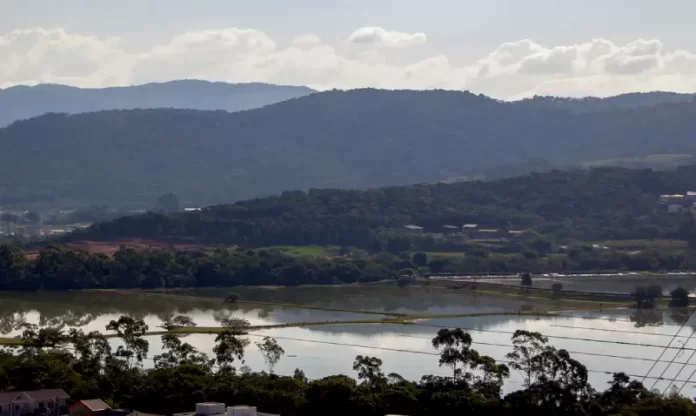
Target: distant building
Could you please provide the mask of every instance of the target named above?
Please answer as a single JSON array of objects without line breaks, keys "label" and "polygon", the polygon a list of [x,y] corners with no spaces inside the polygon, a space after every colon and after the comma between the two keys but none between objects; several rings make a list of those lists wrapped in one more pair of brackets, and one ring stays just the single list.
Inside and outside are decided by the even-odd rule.
[{"label": "distant building", "polygon": [[472,230],[477,228],[478,226],[478,224],[464,224],[462,227],[463,231]]},{"label": "distant building", "polygon": [[43,390],[16,392],[0,392],[0,416],[22,416],[26,414],[40,414],[57,416],[64,414],[67,409],[66,404],[70,397],[63,389],[47,389]]},{"label": "distant building", "polygon": [[446,235],[452,235],[460,233],[460,228],[456,226],[452,225],[446,225],[444,226],[443,227],[443,233]]},{"label": "distant building", "polygon": [[225,403],[206,402],[208,403],[200,403],[196,404],[196,412],[175,413],[173,416],[281,416],[258,412],[256,407],[248,406],[235,406],[225,407]]},{"label": "distant building", "polygon": [[507,232],[496,229],[479,229],[469,234],[471,239],[476,240],[499,239],[508,237]]},{"label": "distant building", "polygon": [[667,212],[671,214],[678,213],[682,212],[684,210],[684,206],[681,204],[669,204],[667,207]]},{"label": "distant building", "polygon": [[190,208],[184,208],[184,211],[187,212],[195,212],[202,211],[202,209],[200,208],[196,208],[192,207]]},{"label": "distant building", "polygon": [[525,232],[524,230],[512,230],[508,231],[508,236],[511,238],[518,238],[522,236]]},{"label": "distant building", "polygon": [[405,227],[404,225],[404,230],[406,233],[413,234],[423,234],[424,230],[424,228],[416,225],[406,225]]}]

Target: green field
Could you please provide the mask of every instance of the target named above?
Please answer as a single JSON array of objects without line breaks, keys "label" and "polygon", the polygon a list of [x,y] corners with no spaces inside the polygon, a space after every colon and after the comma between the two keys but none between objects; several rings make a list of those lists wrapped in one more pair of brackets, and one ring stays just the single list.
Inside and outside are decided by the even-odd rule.
[{"label": "green field", "polygon": [[334,256],[338,255],[339,247],[337,246],[272,246],[265,249],[272,250],[277,250],[291,255],[302,256],[317,256],[324,257],[329,256]]}]

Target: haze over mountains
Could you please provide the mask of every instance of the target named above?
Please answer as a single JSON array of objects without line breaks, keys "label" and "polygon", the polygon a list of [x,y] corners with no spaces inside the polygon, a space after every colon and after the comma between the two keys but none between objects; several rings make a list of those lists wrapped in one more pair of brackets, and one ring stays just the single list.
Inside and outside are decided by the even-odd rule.
[{"label": "haze over mountains", "polygon": [[25,86],[18,86],[0,90],[0,127],[4,127],[14,121],[33,117],[48,113],[78,113],[122,109],[172,108],[206,110],[224,110],[232,112],[256,108],[286,100],[311,94],[316,91],[306,87],[273,85],[260,83],[238,84],[192,80],[184,80],[164,83],[156,83],[127,87],[115,87],[99,89],[84,89],[61,85],[44,84],[31,87]]},{"label": "haze over mountains", "polygon": [[[503,102],[465,92],[441,91],[388,91],[367,89],[318,93],[243,112],[154,109],[107,111],[72,115],[50,114],[19,122],[0,130],[0,205],[31,203],[64,206],[99,204],[149,207],[161,193],[174,192],[185,202],[200,205],[227,202],[296,189],[321,188],[361,188],[480,177],[505,176],[614,158],[637,158],[658,154],[692,155],[696,150],[696,105],[691,96],[656,93],[606,99],[572,100],[541,98],[516,102]],[[205,99],[190,97],[190,102],[206,103]],[[309,92],[300,88],[295,93]]]}]

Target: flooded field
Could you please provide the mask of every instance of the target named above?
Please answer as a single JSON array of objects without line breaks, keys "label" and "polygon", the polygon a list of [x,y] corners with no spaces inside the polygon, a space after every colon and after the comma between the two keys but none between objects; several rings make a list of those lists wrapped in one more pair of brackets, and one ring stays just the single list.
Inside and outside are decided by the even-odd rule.
[{"label": "flooded field", "polygon": [[[382,358],[386,373],[396,372],[409,379],[418,379],[425,374],[448,375],[449,371],[438,366],[438,357],[430,342],[436,332],[443,327],[461,327],[472,335],[476,350],[504,362],[511,349],[511,335],[518,329],[542,332],[557,348],[564,348],[590,369],[590,380],[597,389],[603,389],[613,372],[623,371],[633,376],[649,375],[645,382],[659,389],[666,389],[672,383],[658,379],[688,380],[696,370],[696,339],[689,338],[696,330],[696,319],[688,320],[690,312],[682,310],[637,311],[629,309],[594,311],[564,311],[553,317],[520,316],[514,313],[524,307],[541,307],[519,299],[469,295],[440,289],[415,287],[400,289],[393,286],[272,289],[234,289],[246,300],[250,300],[351,310],[356,312],[343,312],[246,303],[237,305],[225,304],[221,298],[228,291],[179,292],[177,297],[153,295],[98,292],[47,294],[0,295],[0,337],[12,337],[19,334],[18,323],[27,322],[48,326],[104,331],[107,322],[125,314],[142,318],[155,331],[163,319],[180,314],[188,315],[200,326],[219,326],[224,317],[237,317],[249,320],[252,325],[268,325],[306,322],[347,321],[380,318],[360,311],[413,314],[424,316],[409,325],[387,324],[349,324],[252,330],[248,336],[251,343],[246,352],[244,364],[255,370],[265,369],[263,359],[253,344],[266,336],[274,336],[287,353],[275,370],[281,374],[291,374],[298,367],[313,379],[335,374],[353,375],[352,364],[356,355],[368,355]],[[215,335],[193,334],[185,337],[186,341],[211,356]],[[506,312],[514,312],[509,315],[427,319],[427,315]],[[151,349],[144,366],[152,366],[152,358],[161,352],[161,342],[158,336],[147,336]],[[520,387],[521,377],[513,371],[505,386],[508,391]],[[696,396],[696,387],[679,380],[677,387],[684,385],[685,395]],[[111,339],[115,346],[121,340]]]},{"label": "flooded field", "polygon": [[[609,293],[632,293],[637,286],[659,285],[667,296],[672,290],[678,287],[683,287],[696,295],[696,276],[687,274],[679,275],[666,275],[627,273],[607,276],[597,276],[591,275],[579,276],[557,275],[537,275],[533,277],[533,283],[535,287],[550,289],[554,283],[561,283],[564,290]],[[486,279],[485,282],[516,286],[520,286],[520,278],[516,277],[492,278]]]}]

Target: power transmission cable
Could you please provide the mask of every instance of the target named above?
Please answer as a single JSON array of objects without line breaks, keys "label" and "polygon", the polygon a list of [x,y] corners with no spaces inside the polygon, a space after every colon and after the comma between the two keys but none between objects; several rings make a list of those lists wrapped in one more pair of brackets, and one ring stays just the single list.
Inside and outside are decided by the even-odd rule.
[{"label": "power transmission cable", "polygon": [[[661,360],[664,355],[669,348],[668,347],[676,340],[679,335],[681,331],[686,325],[696,311],[695,307],[684,322],[676,332],[671,339],[660,355],[655,361],[651,367],[640,382],[644,382],[647,377],[650,373],[655,367],[658,361]],[[686,347],[686,343],[683,344],[682,347]],[[675,354],[675,358],[676,356],[679,354]],[[664,375],[664,373],[660,376]],[[693,331],[692,334],[693,336]],[[653,385],[654,386],[655,382]]]}]

